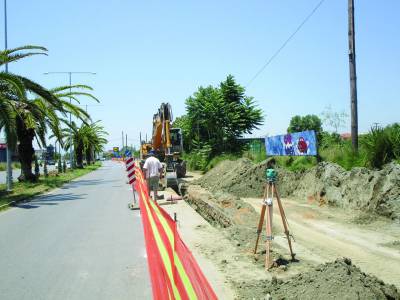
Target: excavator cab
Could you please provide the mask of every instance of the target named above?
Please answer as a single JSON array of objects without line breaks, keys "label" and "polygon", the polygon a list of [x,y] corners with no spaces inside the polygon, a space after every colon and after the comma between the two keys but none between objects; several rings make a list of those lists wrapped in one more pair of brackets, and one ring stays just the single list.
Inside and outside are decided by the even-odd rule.
[{"label": "excavator cab", "polygon": [[179,128],[170,128],[170,145],[169,150],[165,155],[165,159],[166,167],[167,171],[175,172],[177,178],[183,178],[186,174],[186,162],[181,159],[180,157],[183,151],[183,147],[182,130]]}]

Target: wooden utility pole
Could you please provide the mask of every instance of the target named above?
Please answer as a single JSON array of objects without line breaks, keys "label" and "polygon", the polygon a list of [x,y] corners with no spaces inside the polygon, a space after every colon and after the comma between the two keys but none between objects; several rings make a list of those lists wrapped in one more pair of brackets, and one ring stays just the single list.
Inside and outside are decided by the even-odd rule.
[{"label": "wooden utility pole", "polygon": [[358,120],[357,95],[356,72],[356,65],[355,42],[354,19],[354,0],[348,0],[348,23],[349,55],[350,82],[351,108],[351,134],[353,150],[356,152],[358,151]]}]

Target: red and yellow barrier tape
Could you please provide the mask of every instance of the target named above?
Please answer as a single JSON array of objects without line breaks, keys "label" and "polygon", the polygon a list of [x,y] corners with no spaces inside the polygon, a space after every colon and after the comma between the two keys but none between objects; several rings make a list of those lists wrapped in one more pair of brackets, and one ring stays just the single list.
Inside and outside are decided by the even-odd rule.
[{"label": "red and yellow barrier tape", "polygon": [[149,271],[152,283],[153,299],[217,299],[213,290],[187,246],[183,242],[178,233],[176,224],[166,211],[148,197],[147,185],[143,175],[140,169],[136,168],[136,175],[135,188],[138,194],[146,244],[147,255],[148,259]]}]

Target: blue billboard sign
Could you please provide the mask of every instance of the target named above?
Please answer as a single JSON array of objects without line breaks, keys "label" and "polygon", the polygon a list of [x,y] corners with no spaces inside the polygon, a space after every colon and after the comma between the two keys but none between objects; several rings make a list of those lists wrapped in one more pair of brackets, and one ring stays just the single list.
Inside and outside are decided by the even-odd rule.
[{"label": "blue billboard sign", "polygon": [[284,135],[280,135],[268,137],[265,138],[266,151],[268,156],[317,156],[317,144],[315,131],[311,130],[312,131],[307,131],[292,133],[288,133]]}]

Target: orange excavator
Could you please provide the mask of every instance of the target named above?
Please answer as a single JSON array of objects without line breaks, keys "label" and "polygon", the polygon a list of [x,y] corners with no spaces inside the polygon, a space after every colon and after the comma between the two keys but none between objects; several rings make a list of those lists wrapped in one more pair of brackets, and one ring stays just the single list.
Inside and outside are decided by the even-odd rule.
[{"label": "orange excavator", "polygon": [[154,150],[159,159],[164,165],[164,169],[166,182],[166,186],[174,186],[179,178],[185,177],[186,173],[186,163],[181,157],[183,150],[182,130],[179,128],[170,128],[173,120],[171,105],[168,103],[162,103],[157,113],[153,115],[153,124],[152,139],[151,143],[141,143],[141,153],[142,159],[147,158],[149,150]]}]

